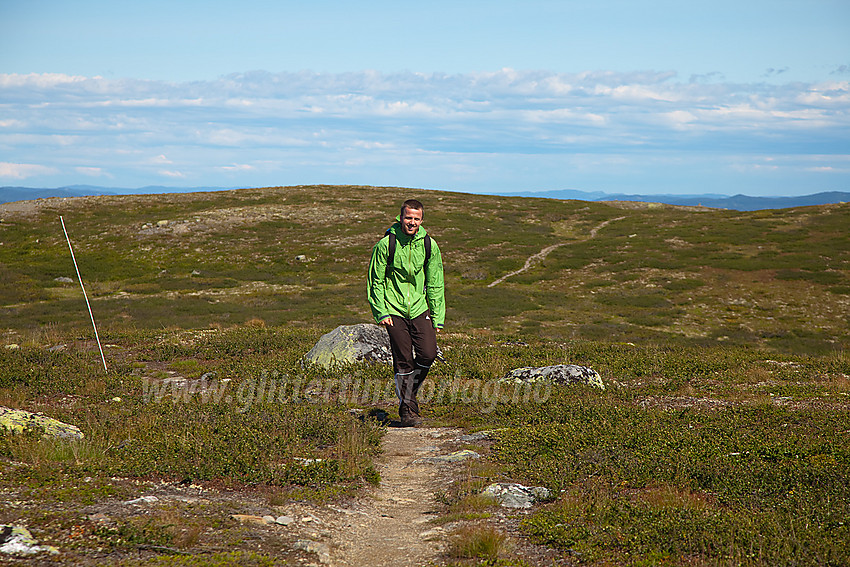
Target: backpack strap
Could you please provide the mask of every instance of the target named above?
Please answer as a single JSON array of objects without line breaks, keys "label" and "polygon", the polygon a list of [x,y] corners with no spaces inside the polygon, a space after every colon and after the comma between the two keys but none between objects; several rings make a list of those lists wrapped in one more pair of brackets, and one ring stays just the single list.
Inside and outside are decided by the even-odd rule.
[{"label": "backpack strap", "polygon": [[390,229],[387,229],[386,233],[389,237],[388,246],[388,255],[385,270],[385,280],[390,278],[393,265],[395,252],[397,243],[395,234],[390,231]]}]

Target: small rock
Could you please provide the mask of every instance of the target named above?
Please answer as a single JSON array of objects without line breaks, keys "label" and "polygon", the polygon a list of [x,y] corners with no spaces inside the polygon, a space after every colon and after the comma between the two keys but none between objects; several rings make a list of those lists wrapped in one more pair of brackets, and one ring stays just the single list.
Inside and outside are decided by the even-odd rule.
[{"label": "small rock", "polygon": [[122,400],[121,398],[116,396],[111,399],[112,402],[121,402]]},{"label": "small rock", "polygon": [[435,527],[435,528],[422,532],[418,535],[424,540],[429,540],[435,538],[441,538],[445,534],[445,530],[441,527]]},{"label": "small rock", "polygon": [[88,520],[101,523],[106,523],[111,522],[111,518],[103,513],[98,512],[88,516]]},{"label": "small rock", "polygon": [[295,522],[295,518],[294,518],[290,516],[283,515],[285,516],[280,516],[275,519],[275,522],[280,525],[287,526]]},{"label": "small rock", "polygon": [[152,496],[144,496],[131,500],[123,502],[126,505],[134,505],[151,504],[159,501],[158,497],[150,495]]},{"label": "small rock", "polygon": [[54,281],[60,283],[74,283],[75,281],[74,279],[64,276],[60,277],[54,278]]},{"label": "small rock", "polygon": [[48,349],[49,352],[57,352],[65,350],[68,346],[65,344],[60,344],[53,346]]},{"label": "small rock", "polygon": [[514,483],[494,483],[485,488],[482,494],[488,495],[494,497],[502,506],[510,508],[530,508],[535,501],[542,500],[550,497],[550,491],[544,487],[529,487]]},{"label": "small rock", "polygon": [[245,524],[249,524],[266,525],[266,521],[261,516],[240,514],[235,514],[230,516],[231,518],[241,523]]},{"label": "small rock", "polygon": [[5,348],[9,350],[16,350],[20,349],[20,345],[13,343],[12,344],[8,344]]},{"label": "small rock", "polygon": [[160,227],[164,227],[168,226],[169,222],[168,220],[160,220],[156,222],[156,226]]},{"label": "small rock", "polygon": [[301,522],[304,523],[308,523],[313,521],[313,518],[309,516],[305,516],[301,518]]},{"label": "small rock", "polygon": [[306,262],[307,260],[307,256],[305,255],[297,255],[295,258],[296,261],[302,262]]},{"label": "small rock", "polygon": [[470,434],[460,435],[459,440],[463,442],[470,443],[477,442],[489,439],[494,439],[495,435],[502,431],[506,431],[506,427],[493,430],[486,430],[477,432]]},{"label": "small rock", "polygon": [[298,550],[304,551],[317,554],[320,563],[326,564],[330,564],[331,561],[330,556],[330,549],[328,545],[323,543],[310,540],[299,540],[294,543],[293,547]]},{"label": "small rock", "polygon": [[263,515],[262,518],[263,522],[267,524],[272,524],[276,522],[276,518],[270,515]]},{"label": "small rock", "polygon": [[192,276],[197,276],[201,275],[201,273],[200,271],[195,269],[191,273]]},{"label": "small rock", "polygon": [[433,457],[425,457],[415,460],[414,464],[426,463],[433,464],[440,464],[460,462],[471,459],[479,459],[480,455],[476,452],[471,450],[461,450],[445,455]]}]

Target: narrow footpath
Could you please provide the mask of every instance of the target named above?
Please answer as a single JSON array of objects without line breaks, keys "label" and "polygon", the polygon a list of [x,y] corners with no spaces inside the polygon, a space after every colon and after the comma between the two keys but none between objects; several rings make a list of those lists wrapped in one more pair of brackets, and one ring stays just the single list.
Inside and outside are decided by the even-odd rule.
[{"label": "narrow footpath", "polygon": [[428,522],[436,517],[434,494],[448,485],[452,472],[459,465],[429,462],[430,458],[450,453],[455,450],[461,430],[443,428],[389,428],[383,439],[383,453],[377,465],[382,481],[373,493],[346,509],[339,510],[344,517],[338,525],[332,547],[332,564],[344,566],[397,567],[411,565],[424,565],[436,563],[445,545],[443,528]]}]

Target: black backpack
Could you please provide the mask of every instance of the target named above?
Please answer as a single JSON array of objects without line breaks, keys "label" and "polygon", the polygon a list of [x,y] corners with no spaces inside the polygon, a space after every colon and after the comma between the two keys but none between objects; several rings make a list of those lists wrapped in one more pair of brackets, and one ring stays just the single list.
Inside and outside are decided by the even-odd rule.
[{"label": "black backpack", "polygon": [[[385,279],[388,279],[391,273],[397,243],[395,234],[388,229],[385,234],[389,235],[389,244],[385,275]],[[426,269],[431,255],[431,237],[427,233],[424,238],[425,252],[425,259],[423,269]]]}]

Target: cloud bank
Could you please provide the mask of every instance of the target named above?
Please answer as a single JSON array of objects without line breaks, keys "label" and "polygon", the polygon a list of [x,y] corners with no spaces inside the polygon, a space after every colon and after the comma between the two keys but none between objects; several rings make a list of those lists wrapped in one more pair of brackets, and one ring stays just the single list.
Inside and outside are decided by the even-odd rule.
[{"label": "cloud bank", "polygon": [[[672,72],[593,72],[572,74],[504,69],[492,73],[440,74],[359,72],[334,74],[248,72],[208,81],[180,83],[49,74],[0,74],[0,182],[26,180],[27,184],[69,184],[101,177],[126,187],[177,182],[188,185],[253,186],[311,183],[354,183],[441,188],[476,192],[570,188],[611,192],[793,194],[847,189],[850,178],[850,84],[837,68],[834,82],[733,84],[711,75],[682,81]],[[784,69],[768,69],[766,74],[779,75]]]}]

